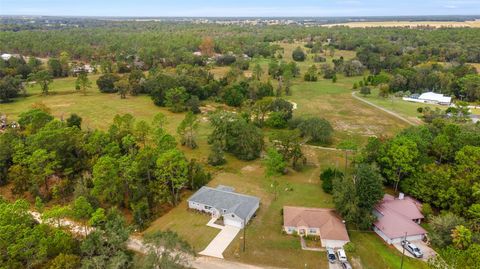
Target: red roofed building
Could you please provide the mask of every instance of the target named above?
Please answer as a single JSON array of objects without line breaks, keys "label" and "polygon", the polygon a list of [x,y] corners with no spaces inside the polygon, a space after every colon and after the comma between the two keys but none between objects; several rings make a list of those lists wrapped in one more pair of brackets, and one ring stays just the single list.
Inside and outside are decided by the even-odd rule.
[{"label": "red roofed building", "polygon": [[420,210],[421,210],[421,203],[410,197],[406,197],[401,193],[398,198],[393,197],[392,195],[386,194],[383,199],[375,208],[373,212],[377,219],[377,220],[374,224],[374,231],[388,243],[390,244],[399,243],[406,238],[409,241],[422,240],[425,236],[427,232],[419,225],[424,217]]},{"label": "red roofed building", "polygon": [[283,210],[284,224],[284,231],[288,234],[298,233],[301,236],[309,235],[320,236],[322,247],[339,248],[349,242],[349,237],[345,225],[333,209],[296,207],[284,206]]}]

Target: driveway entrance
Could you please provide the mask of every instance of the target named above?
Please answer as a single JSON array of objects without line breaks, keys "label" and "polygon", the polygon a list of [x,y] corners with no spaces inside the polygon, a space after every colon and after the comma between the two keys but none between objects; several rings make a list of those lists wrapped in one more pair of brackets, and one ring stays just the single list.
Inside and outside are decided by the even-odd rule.
[{"label": "driveway entrance", "polygon": [[199,254],[223,259],[223,253],[225,250],[234,239],[241,229],[236,227],[227,225],[223,226],[215,224],[216,219],[211,219],[207,225],[208,226],[216,228],[221,229],[220,233],[216,236],[204,250],[199,253]]}]

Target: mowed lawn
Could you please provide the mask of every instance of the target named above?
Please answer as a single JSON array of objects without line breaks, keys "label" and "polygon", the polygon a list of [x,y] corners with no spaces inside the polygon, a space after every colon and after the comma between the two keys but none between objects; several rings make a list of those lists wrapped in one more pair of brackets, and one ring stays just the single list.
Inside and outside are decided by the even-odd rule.
[{"label": "mowed lawn", "polygon": [[[373,269],[381,268],[384,269],[393,269],[400,268],[401,264],[401,258],[402,254],[392,246],[387,246],[381,238],[372,232],[361,232],[349,231],[350,240],[354,243],[356,250],[352,253],[347,253],[351,261],[354,268]],[[429,268],[425,262],[405,256],[403,267],[405,269],[425,269]]]}]

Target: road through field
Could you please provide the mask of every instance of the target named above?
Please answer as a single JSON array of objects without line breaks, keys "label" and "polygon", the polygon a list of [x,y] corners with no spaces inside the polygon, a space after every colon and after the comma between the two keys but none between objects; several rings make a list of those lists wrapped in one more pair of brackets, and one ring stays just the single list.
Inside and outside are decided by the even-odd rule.
[{"label": "road through field", "polygon": [[373,103],[366,100],[357,96],[356,93],[358,92],[352,92],[352,97],[353,97],[358,100],[376,108],[397,118],[413,126],[418,125],[418,123],[415,123],[396,113],[392,111],[386,109]]}]

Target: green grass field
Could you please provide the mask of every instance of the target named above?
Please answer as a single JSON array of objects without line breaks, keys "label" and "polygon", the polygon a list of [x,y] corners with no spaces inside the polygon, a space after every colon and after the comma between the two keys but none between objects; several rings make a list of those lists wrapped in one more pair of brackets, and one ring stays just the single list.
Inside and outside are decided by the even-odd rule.
[{"label": "green grass field", "polygon": [[288,99],[298,104],[298,108],[295,115],[313,116],[317,116],[325,118],[329,120],[333,126],[335,131],[335,143],[345,139],[350,139],[355,141],[359,144],[364,143],[368,137],[384,135],[391,136],[409,125],[392,116],[357,100],[352,97],[350,88],[354,81],[360,78],[345,78],[341,76],[337,83],[333,83],[329,80],[320,80],[317,82],[306,82],[298,83],[293,86],[293,95]]}]

